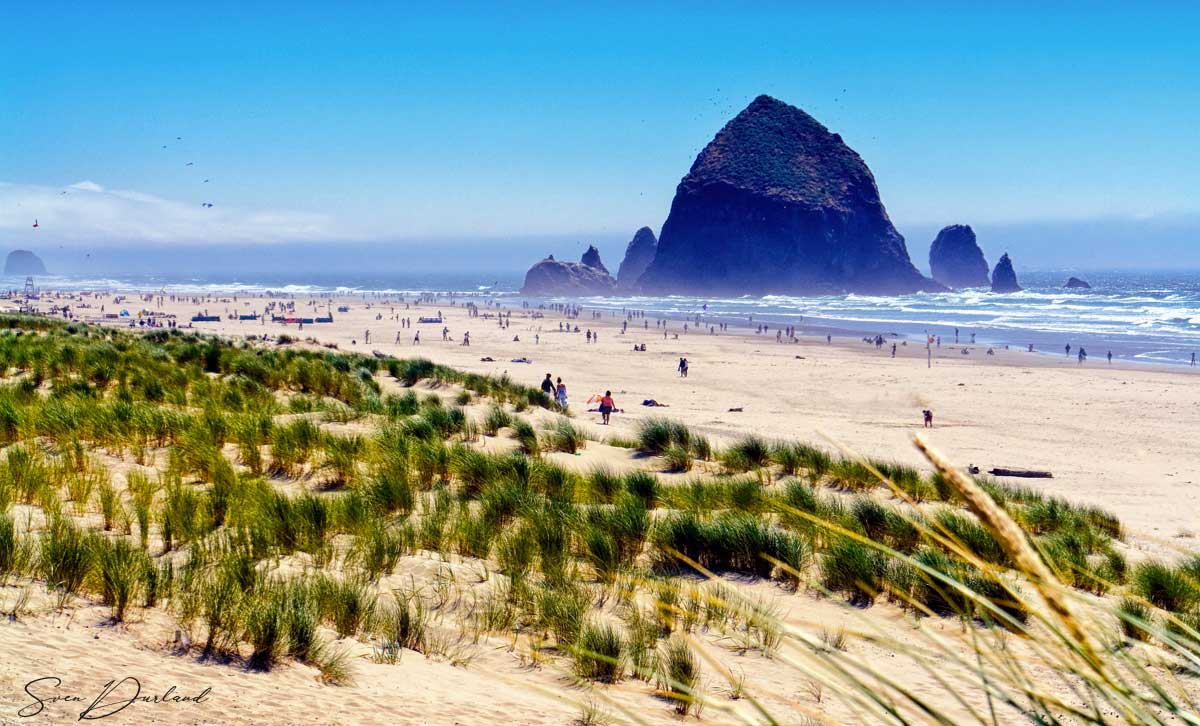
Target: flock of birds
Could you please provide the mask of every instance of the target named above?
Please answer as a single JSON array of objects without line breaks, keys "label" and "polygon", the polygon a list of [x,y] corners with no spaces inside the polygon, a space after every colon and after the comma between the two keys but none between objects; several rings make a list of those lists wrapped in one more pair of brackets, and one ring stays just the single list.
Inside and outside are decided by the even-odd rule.
[{"label": "flock of birds", "polygon": [[[202,202],[200,207],[207,208],[212,208],[214,205],[210,202]],[[185,163],[185,167],[193,167],[195,162],[189,161]],[[206,178],[201,182],[204,184],[210,183],[211,179]],[[184,137],[177,136],[175,141],[182,141]],[[161,148],[165,150],[169,148],[165,143]]]},{"label": "flock of birds", "polygon": [[[36,229],[42,228],[39,218],[35,218],[31,228]],[[201,202],[201,207],[208,209],[215,207],[213,202]],[[69,195],[70,189],[64,189],[60,191],[60,196]],[[192,167],[196,164],[192,161],[185,162],[185,167]],[[205,178],[201,183],[206,184],[211,182],[211,178]],[[177,136],[175,141],[182,141],[184,137]],[[160,147],[164,150],[168,149],[168,145],[164,144]],[[85,254],[85,258],[90,258],[91,254],[89,252]],[[64,245],[59,245],[60,250]],[[19,202],[17,206],[22,206]]]}]

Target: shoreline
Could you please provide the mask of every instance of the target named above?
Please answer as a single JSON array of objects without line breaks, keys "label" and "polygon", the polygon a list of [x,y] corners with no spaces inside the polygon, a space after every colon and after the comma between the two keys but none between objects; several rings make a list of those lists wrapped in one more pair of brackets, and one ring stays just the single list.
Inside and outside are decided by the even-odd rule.
[{"label": "shoreline", "polygon": [[[753,325],[746,317],[771,326],[772,330],[791,325],[797,332],[797,337],[820,340],[827,336],[859,339],[876,335],[884,336],[885,347],[894,341],[922,345],[926,334],[942,337],[945,346],[1001,350],[1024,355],[1031,353],[1048,360],[1069,358],[1059,350],[1046,348],[1046,338],[1072,342],[1070,362],[1075,364],[1076,339],[1099,335],[1095,333],[1076,334],[1029,329],[1013,331],[1036,339],[1033,351],[1027,351],[1028,342],[1018,344],[1001,330],[985,327],[956,326],[962,333],[962,342],[949,342],[956,325],[949,323],[927,323],[895,320],[883,322],[786,313],[770,310],[768,305],[746,310],[747,315],[733,315],[729,312],[660,310],[607,303],[605,298],[590,297],[577,299],[526,297],[515,291],[365,290],[354,289],[309,291],[239,287],[234,283],[232,288],[215,289],[212,285],[192,290],[178,284],[175,291],[132,286],[86,289],[42,289],[43,294],[58,296],[119,296],[134,297],[172,295],[177,299],[240,300],[260,298],[267,300],[311,300],[383,304],[390,300],[410,298],[431,298],[454,302],[471,302],[491,307],[498,305],[506,310],[539,309],[532,306],[574,305],[586,310],[609,313],[619,319],[627,311],[641,311],[656,319],[689,322],[698,314],[708,317],[703,323],[727,323],[725,334],[752,334]],[[1094,343],[1087,343],[1088,364],[1103,364],[1107,350],[1115,350],[1111,367],[1131,366],[1138,370],[1161,368],[1176,371],[1193,367],[1187,358],[1143,357],[1159,353],[1170,353],[1173,349],[1143,351],[1131,355],[1121,346],[1096,348]],[[22,290],[12,289],[0,294],[0,304],[6,305],[23,298]],[[977,332],[977,342],[967,342],[971,332]],[[671,298],[646,298],[647,302],[663,301]],[[700,302],[701,298],[686,298],[687,302]],[[1196,355],[1200,355],[1200,343],[1198,339]],[[1144,347],[1156,348],[1146,341]]]}]

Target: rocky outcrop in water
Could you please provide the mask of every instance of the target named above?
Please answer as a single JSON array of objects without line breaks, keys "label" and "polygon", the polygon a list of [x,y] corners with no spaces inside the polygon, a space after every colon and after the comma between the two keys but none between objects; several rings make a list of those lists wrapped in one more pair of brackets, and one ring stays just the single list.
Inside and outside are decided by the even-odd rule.
[{"label": "rocky outcrop in water", "polygon": [[526,274],[521,294],[540,296],[549,295],[563,295],[586,296],[611,294],[617,282],[608,272],[600,260],[599,254],[594,246],[590,246],[579,263],[556,261],[552,255],[534,265]]},{"label": "rocky outcrop in water", "polygon": [[1091,285],[1086,281],[1071,275],[1064,286],[1065,288],[1080,289],[1090,289]]},{"label": "rocky outcrop in water", "polygon": [[1022,289],[1018,282],[1016,274],[1010,259],[1007,253],[1003,254],[993,270],[991,284],[991,291],[997,293],[1008,293],[1021,291]]},{"label": "rocky outcrop in water", "polygon": [[643,227],[637,231],[632,239],[628,244],[617,274],[617,289],[632,290],[655,256],[658,242],[652,230],[648,227]]},{"label": "rocky outcrop in water", "polygon": [[7,255],[4,271],[4,275],[44,275],[48,272],[43,262],[33,251],[23,250],[13,250]]},{"label": "rocky outcrop in water", "polygon": [[599,270],[606,274],[610,274],[606,267],[602,263],[598,250],[594,245],[590,245],[582,256],[581,263],[586,266]]},{"label": "rocky outcrop in water", "polygon": [[951,288],[987,287],[989,283],[988,267],[983,252],[977,244],[975,234],[969,225],[950,225],[940,231],[930,247],[929,260],[932,279]]},{"label": "rocky outcrop in water", "polygon": [[921,275],[911,263],[903,238],[894,228],[879,197],[873,176],[861,158],[836,134],[799,109],[766,95],[757,98],[718,133],[700,154],[678,186],[669,215],[662,228],[656,255],[638,282],[638,289],[649,293],[742,294],[854,292],[888,295],[945,288]]}]

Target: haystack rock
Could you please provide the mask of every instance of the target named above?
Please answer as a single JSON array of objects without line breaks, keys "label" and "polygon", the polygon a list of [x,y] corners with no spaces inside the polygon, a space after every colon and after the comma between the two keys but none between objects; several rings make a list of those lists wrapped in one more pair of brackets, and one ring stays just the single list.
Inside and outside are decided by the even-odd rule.
[{"label": "haystack rock", "polygon": [[655,257],[658,243],[653,231],[648,227],[643,227],[637,231],[627,246],[624,257],[618,269],[617,282],[618,288],[628,290],[633,288]]},{"label": "haystack rock", "polygon": [[1086,281],[1071,275],[1064,286],[1065,288],[1082,289],[1090,289],[1091,285]]},{"label": "haystack rock", "polygon": [[9,253],[6,259],[4,274],[9,275],[46,275],[47,271],[43,261],[33,252],[26,250],[14,250]]},{"label": "haystack rock", "polygon": [[929,260],[932,279],[951,288],[987,287],[989,283],[988,267],[983,252],[977,244],[975,234],[969,225],[950,225],[940,231],[930,247]]},{"label": "haystack rock", "polygon": [[801,110],[763,94],[729,122],[703,150],[677,188],[668,218],[662,228],[655,257],[641,278],[637,288],[648,293],[741,294],[855,292],[877,294],[895,294],[945,288],[921,275],[911,262],[903,239],[889,220],[872,175],[862,159],[835,134]]},{"label": "haystack rock", "polygon": [[1019,284],[1009,256],[1006,253],[1001,256],[992,273],[991,292],[1002,293],[1017,292],[1022,290]]},{"label": "haystack rock", "polygon": [[561,295],[584,296],[611,294],[617,282],[604,267],[594,246],[590,246],[580,263],[556,261],[552,255],[534,265],[526,274],[521,293],[528,295]]}]

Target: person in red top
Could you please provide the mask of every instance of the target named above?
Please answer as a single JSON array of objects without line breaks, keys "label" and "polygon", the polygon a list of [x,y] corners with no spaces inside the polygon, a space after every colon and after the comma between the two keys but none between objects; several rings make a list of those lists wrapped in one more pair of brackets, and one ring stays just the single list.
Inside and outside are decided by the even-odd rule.
[{"label": "person in red top", "polygon": [[606,391],[600,403],[599,410],[602,415],[602,425],[608,425],[611,412],[614,410],[615,404],[610,391]]}]

